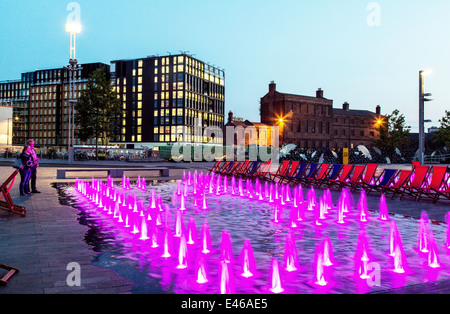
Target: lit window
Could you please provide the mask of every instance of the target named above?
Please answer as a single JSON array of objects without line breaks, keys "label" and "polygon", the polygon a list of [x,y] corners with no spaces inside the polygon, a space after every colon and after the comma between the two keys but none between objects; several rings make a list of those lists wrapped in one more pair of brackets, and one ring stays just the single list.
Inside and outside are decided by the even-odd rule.
[{"label": "lit window", "polygon": [[142,141],[142,136],[141,135],[137,135],[137,141],[140,142]]},{"label": "lit window", "polygon": [[144,61],[140,60],[138,62],[138,67],[141,68],[143,67],[143,62]]}]

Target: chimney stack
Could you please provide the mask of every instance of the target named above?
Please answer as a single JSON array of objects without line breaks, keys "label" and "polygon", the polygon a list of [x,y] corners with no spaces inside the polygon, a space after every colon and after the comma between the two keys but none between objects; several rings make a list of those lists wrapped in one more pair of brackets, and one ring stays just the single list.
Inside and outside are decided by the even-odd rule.
[{"label": "chimney stack", "polygon": [[323,98],[324,93],[323,92],[323,91],[320,87],[316,92],[316,98]]},{"label": "chimney stack", "polygon": [[234,122],[233,121],[233,112],[231,111],[229,111],[228,116],[228,123]]},{"label": "chimney stack", "polygon": [[274,81],[270,81],[272,82],[269,84],[269,92],[275,92],[276,90],[276,85]]},{"label": "chimney stack", "polygon": [[381,107],[379,104],[376,108],[376,113],[377,115],[381,115]]},{"label": "chimney stack", "polygon": [[347,102],[346,101],[343,105],[343,110],[348,111],[349,111],[349,103]]}]

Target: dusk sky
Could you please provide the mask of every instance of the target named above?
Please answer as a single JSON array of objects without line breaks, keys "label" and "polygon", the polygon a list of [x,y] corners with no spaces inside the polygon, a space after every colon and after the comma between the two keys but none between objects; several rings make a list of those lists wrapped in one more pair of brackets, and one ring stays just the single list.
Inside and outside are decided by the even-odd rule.
[{"label": "dusk sky", "polygon": [[[334,108],[341,108],[344,101],[350,102],[350,108],[372,110],[379,104],[385,115],[398,108],[406,117],[407,123],[416,133],[418,122],[418,72],[424,69],[433,69],[434,73],[425,78],[426,92],[432,92],[434,101],[426,104],[425,118],[434,122],[425,126],[439,125],[438,121],[450,107],[450,21],[450,0],[393,0],[389,1],[339,0],[281,0],[277,1],[255,0],[228,1],[200,0],[135,0],[125,1],[79,0],[83,30],[77,37],[77,58],[80,63],[101,62],[108,63],[112,60],[145,57],[149,55],[188,52],[196,58],[224,69],[226,77],[226,113],[231,109],[236,116],[259,122],[259,101],[267,92],[270,81],[275,81],[280,92],[314,96],[317,89],[322,87],[325,97],[334,100]],[[19,79],[22,72],[65,66],[69,58],[69,34],[65,32],[68,0],[1,0],[0,5],[0,81]]]}]

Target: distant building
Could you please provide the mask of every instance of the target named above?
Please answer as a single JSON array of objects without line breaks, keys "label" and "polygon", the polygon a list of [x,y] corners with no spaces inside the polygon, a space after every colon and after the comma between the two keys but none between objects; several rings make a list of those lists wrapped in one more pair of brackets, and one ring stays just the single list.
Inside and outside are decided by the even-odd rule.
[{"label": "distant building", "polygon": [[333,100],[325,99],[323,90],[318,89],[315,97],[281,93],[276,90],[276,84],[272,81],[269,85],[269,92],[261,98],[260,105],[261,122],[271,126],[280,126],[280,143],[293,143],[302,148],[351,148],[361,144],[369,146],[373,145],[373,141],[378,138],[380,125],[378,121],[382,118],[381,107],[377,107],[375,112],[363,110],[351,110],[348,103],[344,103],[342,109],[333,109]]},{"label": "distant building", "polygon": [[[256,122],[251,122],[248,120],[242,121],[243,119],[236,120],[233,116],[233,112],[229,110],[228,117],[228,121],[225,125],[223,131],[224,141],[224,145],[229,146],[239,145],[243,145],[272,146],[272,133],[273,131],[271,126],[262,123]],[[231,126],[231,130],[233,130],[233,134],[234,138],[232,140],[227,138],[227,128]],[[238,141],[238,136],[240,136],[239,129],[244,132],[244,141]]]}]

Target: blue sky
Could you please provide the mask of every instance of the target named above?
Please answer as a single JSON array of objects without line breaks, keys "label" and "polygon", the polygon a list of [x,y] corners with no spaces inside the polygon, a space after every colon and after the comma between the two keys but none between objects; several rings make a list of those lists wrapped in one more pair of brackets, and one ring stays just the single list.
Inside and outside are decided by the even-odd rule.
[{"label": "blue sky", "polygon": [[[313,96],[319,87],[323,89],[327,98],[334,100],[334,107],[340,108],[345,101],[350,103],[351,108],[373,110],[380,104],[384,113],[391,113],[395,108],[404,114],[413,131],[417,131],[418,117],[418,71],[424,69],[434,69],[434,73],[426,78],[426,91],[432,93],[434,101],[427,104],[425,117],[434,121],[426,126],[438,125],[438,121],[450,107],[450,42],[447,37],[450,32],[450,0],[421,1],[417,0],[374,1],[380,9],[380,26],[370,26],[366,20],[376,12],[368,10],[369,0],[318,0],[314,1],[298,0],[231,0],[227,1],[205,0],[133,0],[127,1],[79,0],[83,31],[77,38],[77,58],[81,63],[96,62],[108,63],[114,59],[137,58],[155,54],[165,55],[188,51],[197,58],[225,69],[226,79],[226,112],[231,110],[238,116],[254,121],[259,121],[259,99],[267,93],[270,81],[275,80],[278,91]],[[22,72],[65,65],[69,57],[69,37],[64,27],[68,13],[65,8],[70,1],[54,0],[1,0],[0,5],[0,80],[18,79]]]}]

